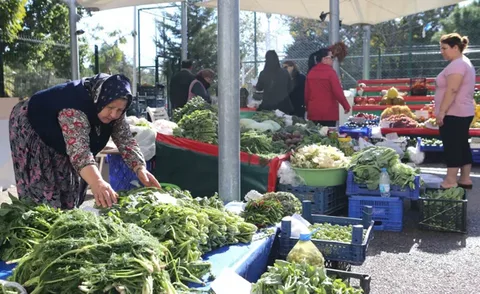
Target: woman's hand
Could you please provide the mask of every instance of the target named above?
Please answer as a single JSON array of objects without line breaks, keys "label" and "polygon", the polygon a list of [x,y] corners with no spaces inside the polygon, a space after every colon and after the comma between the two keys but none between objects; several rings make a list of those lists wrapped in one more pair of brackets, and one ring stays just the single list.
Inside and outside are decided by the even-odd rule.
[{"label": "woman's hand", "polygon": [[95,198],[96,204],[97,206],[101,206],[105,208],[107,207],[111,207],[112,205],[117,203],[118,194],[111,188],[110,184],[103,180],[104,179],[100,179],[94,183],[91,187],[92,192]]},{"label": "woman's hand", "polygon": [[152,187],[161,188],[161,186],[157,180],[145,167],[146,166],[142,166],[136,170],[136,173],[139,180],[145,187]]},{"label": "woman's hand", "polygon": [[444,122],[445,113],[441,112],[436,116],[436,123],[439,127],[443,126]]}]

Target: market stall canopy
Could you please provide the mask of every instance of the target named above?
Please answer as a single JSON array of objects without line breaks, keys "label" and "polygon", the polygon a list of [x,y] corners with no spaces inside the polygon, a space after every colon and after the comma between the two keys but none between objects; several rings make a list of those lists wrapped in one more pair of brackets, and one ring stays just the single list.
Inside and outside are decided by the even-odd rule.
[{"label": "market stall canopy", "polygon": [[[459,0],[339,0],[340,8],[340,19],[344,25],[363,24],[376,24],[397,18],[421,12],[462,2]],[[243,10],[285,15],[290,16],[303,18],[318,19],[322,11],[326,13],[330,11],[330,0],[240,0],[240,9]],[[217,7],[217,0],[212,0],[200,3],[198,5],[211,8]]]},{"label": "market stall canopy", "polygon": [[177,1],[171,0],[76,0],[78,4],[86,8],[102,10],[106,10],[119,8],[136,6],[153,4],[162,3],[180,2],[184,0],[175,0]]}]

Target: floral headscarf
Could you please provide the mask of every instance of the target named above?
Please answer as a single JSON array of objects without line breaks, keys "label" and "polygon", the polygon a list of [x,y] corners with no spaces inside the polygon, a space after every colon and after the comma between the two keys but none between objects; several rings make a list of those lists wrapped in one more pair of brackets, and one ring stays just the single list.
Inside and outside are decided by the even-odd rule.
[{"label": "floral headscarf", "polygon": [[92,77],[83,79],[83,84],[89,93],[93,100],[96,106],[97,113],[101,112],[103,108],[113,101],[120,98],[127,98],[127,109],[132,102],[133,98],[131,92],[131,88],[129,79],[123,75],[118,74],[116,75],[110,75],[102,73]]}]

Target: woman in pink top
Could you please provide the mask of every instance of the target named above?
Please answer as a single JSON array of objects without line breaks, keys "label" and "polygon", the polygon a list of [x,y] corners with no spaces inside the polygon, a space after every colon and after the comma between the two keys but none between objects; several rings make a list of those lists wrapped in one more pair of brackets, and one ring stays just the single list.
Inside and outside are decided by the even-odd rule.
[{"label": "woman in pink top", "polygon": [[[442,188],[449,188],[459,186],[468,189],[472,189],[472,182],[470,177],[470,173],[472,164],[472,156],[468,140],[469,138],[469,128],[475,113],[475,107],[473,98],[475,85],[475,69],[470,61],[463,53],[469,42],[467,37],[463,37],[456,33],[441,36],[440,42],[442,55],[449,63],[447,67],[436,77],[435,109],[436,121],[440,128],[440,135],[443,142],[444,150],[444,155],[447,167],[447,175],[442,184]],[[457,176],[459,169],[461,174],[457,183]]]}]

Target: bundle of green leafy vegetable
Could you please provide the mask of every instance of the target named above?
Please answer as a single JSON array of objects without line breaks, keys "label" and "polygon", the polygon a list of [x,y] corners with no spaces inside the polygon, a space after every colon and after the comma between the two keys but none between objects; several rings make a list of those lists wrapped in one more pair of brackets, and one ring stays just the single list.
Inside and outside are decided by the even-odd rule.
[{"label": "bundle of green leafy vegetable", "polygon": [[243,212],[242,213],[242,217],[248,222],[255,225],[260,228],[276,224],[283,218],[284,212],[282,204],[276,199],[271,199],[263,200],[261,197],[260,199],[248,201]]},{"label": "bundle of green leafy vegetable", "polygon": [[367,185],[368,189],[373,190],[377,190],[379,185],[379,181],[382,168],[386,168],[389,175],[391,184],[401,187],[403,189],[408,186],[412,189],[415,189],[415,179],[419,174],[419,170],[402,163],[397,153],[392,148],[375,146],[366,148],[354,154],[351,160],[349,169],[354,172],[354,179],[356,183]]},{"label": "bundle of green leafy vegetable", "polygon": [[200,110],[209,110],[215,113],[216,114],[217,113],[217,109],[213,106],[205,101],[202,97],[198,96],[196,96],[189,100],[184,106],[180,108],[175,110],[173,114],[173,121],[178,123],[184,116],[190,114],[195,111]]},{"label": "bundle of green leafy vegetable", "polygon": [[62,213],[62,211],[46,205],[35,205],[26,201],[22,201],[15,197],[9,195],[10,199],[12,203],[3,203],[0,207],[0,260],[7,261],[13,261],[22,257],[27,254],[33,249],[34,245],[38,243],[47,236],[52,225]]},{"label": "bundle of green leafy vegetable", "polygon": [[213,144],[217,144],[218,118],[216,114],[210,110],[195,110],[189,114],[185,114],[178,123],[178,128],[175,128],[173,132],[174,136],[186,138],[202,142]]},{"label": "bundle of green leafy vegetable", "polygon": [[285,120],[282,118],[277,116],[274,111],[267,111],[263,110],[265,111],[256,111],[254,115],[250,118],[258,122],[262,122],[268,120],[272,120],[276,122],[281,126],[285,126]]},{"label": "bundle of green leafy vegetable", "polygon": [[270,192],[266,193],[263,195],[262,200],[276,200],[280,202],[282,206],[283,210],[283,215],[281,216],[291,216],[296,213],[299,214],[302,212],[302,204],[298,198],[293,194],[292,193],[279,191],[280,192]]},{"label": "bundle of green leafy vegetable", "polygon": [[170,277],[165,270],[168,250],[146,231],[133,224],[126,224],[115,218],[98,217],[90,212],[76,209],[63,213],[52,226],[48,235],[36,245],[31,253],[22,258],[13,273],[12,280],[21,284],[32,294],[43,293],[73,294],[78,293],[136,293],[141,294],[152,293],[177,293],[170,281]]},{"label": "bundle of green leafy vegetable", "polygon": [[249,130],[241,133],[240,140],[241,151],[259,155],[264,154],[268,154],[272,152],[272,138],[264,133],[260,133],[254,130]]},{"label": "bundle of green leafy vegetable", "polygon": [[[328,223],[315,223],[309,227],[310,231],[318,230],[312,234],[312,239],[319,240],[336,241],[348,243],[352,243],[352,231],[353,225],[347,225],[344,226],[340,225],[335,225]],[[365,237],[367,230],[363,229],[363,236]]]},{"label": "bundle of green leafy vegetable", "polygon": [[288,293],[307,294],[311,293],[332,294],[362,294],[363,290],[353,288],[340,279],[332,279],[327,276],[324,268],[312,266],[304,263],[290,263],[286,261],[276,260],[274,265],[269,267],[267,272],[263,274],[259,280],[252,286],[252,294],[269,294]]},{"label": "bundle of green leafy vegetable", "polygon": [[423,219],[419,222],[422,224],[439,230],[452,231],[461,231],[465,229],[462,226],[465,201],[463,201],[466,193],[464,189],[459,187],[442,190],[427,190],[424,194],[421,199],[423,203]]},{"label": "bundle of green leafy vegetable", "polygon": [[257,228],[250,224],[246,223],[243,219],[224,210],[223,203],[215,196],[210,199],[202,198],[193,198],[188,191],[182,191],[174,189],[166,191],[154,188],[140,188],[135,190],[119,193],[119,202],[111,209],[103,210],[103,213],[116,216],[126,222],[136,224],[149,232],[168,248],[177,262],[176,266],[168,268],[170,273],[180,281],[201,283],[200,279],[210,271],[211,263],[200,260],[202,254],[225,245],[250,242]]}]

